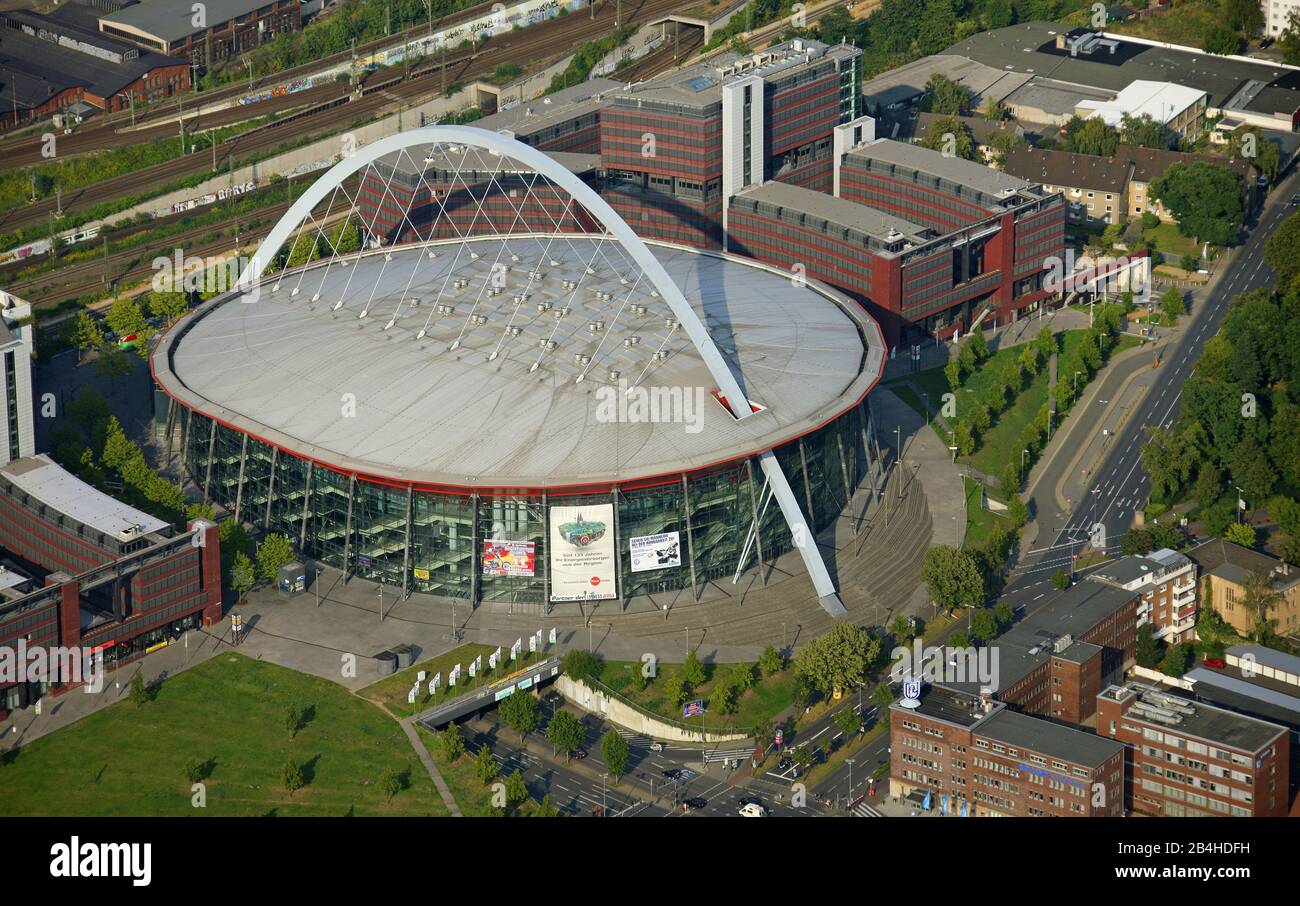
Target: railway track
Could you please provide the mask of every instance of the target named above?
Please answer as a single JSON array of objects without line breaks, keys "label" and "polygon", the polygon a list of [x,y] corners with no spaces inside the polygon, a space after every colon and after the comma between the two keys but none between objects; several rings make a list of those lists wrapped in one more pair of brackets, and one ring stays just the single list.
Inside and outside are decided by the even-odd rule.
[{"label": "railway track", "polygon": [[[552,55],[557,47],[571,47],[612,31],[615,14],[613,5],[597,9],[595,19],[575,13],[495,38],[456,66],[448,59],[446,81],[448,85],[489,75],[499,63],[521,60],[536,61]],[[80,211],[108,201],[156,192],[158,187],[174,183],[187,176],[213,169],[213,152],[201,146],[189,154],[106,181],[65,192],[62,197],[63,212]],[[335,107],[325,107],[319,113],[297,120],[293,135],[326,135],[358,120],[365,120],[384,108],[437,93],[441,88],[440,69],[432,65],[423,68],[424,75],[383,87]],[[287,133],[269,128],[236,136],[215,147],[215,171],[226,170],[229,161],[247,159],[283,144]],[[58,203],[49,198],[0,214],[0,233],[49,223]],[[684,5],[682,0],[625,0],[623,7],[625,22],[636,25]]]}]

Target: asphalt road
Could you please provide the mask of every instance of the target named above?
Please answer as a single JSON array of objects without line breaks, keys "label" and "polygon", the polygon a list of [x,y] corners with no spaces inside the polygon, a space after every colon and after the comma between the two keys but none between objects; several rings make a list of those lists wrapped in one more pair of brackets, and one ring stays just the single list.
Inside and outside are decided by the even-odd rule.
[{"label": "asphalt road", "polygon": [[[1050,575],[1060,568],[1069,569],[1073,556],[1087,550],[1090,526],[1104,524],[1107,555],[1116,556],[1122,538],[1131,526],[1134,511],[1146,501],[1151,484],[1140,462],[1140,452],[1148,427],[1169,427],[1177,417],[1182,385],[1190,375],[1206,341],[1217,333],[1229,300],[1238,294],[1273,285],[1274,271],[1263,262],[1263,244],[1282,220],[1297,211],[1286,202],[1300,185],[1300,176],[1293,173],[1275,188],[1248,237],[1213,286],[1194,299],[1189,319],[1172,348],[1165,347],[1154,385],[1138,401],[1130,418],[1118,432],[1099,468],[1094,471],[1085,493],[1081,495],[1058,529],[1040,533],[1035,545],[1021,560],[1002,596],[1015,606],[1025,605],[1028,613],[1035,610],[1035,602],[1050,589]],[[1054,481],[1040,481],[1038,498],[1047,499]]]}]

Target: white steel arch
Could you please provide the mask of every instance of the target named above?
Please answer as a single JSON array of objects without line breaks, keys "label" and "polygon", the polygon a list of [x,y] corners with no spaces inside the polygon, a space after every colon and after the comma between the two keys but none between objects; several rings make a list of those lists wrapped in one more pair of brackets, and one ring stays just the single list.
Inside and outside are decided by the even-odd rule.
[{"label": "white steel arch", "polygon": [[412,147],[454,143],[485,149],[526,165],[565,190],[609,231],[657,290],[691,340],[738,420],[753,414],[740,383],[688,301],[660,263],[616,211],[587,184],[543,152],[499,133],[470,126],[438,125],[409,130],[391,135],[358,149],[328,170],[290,207],[259,246],[250,263],[240,277],[240,288],[247,290],[256,284],[269,264],[294,231],[328,195],[353,174],[385,156]]},{"label": "white steel arch", "polygon": [[[438,125],[403,131],[361,147],[330,168],[287,210],[258,248],[248,266],[241,274],[238,285],[245,293],[257,285],[269,263],[320,202],[337,189],[349,177],[386,156],[413,147],[456,144],[482,149],[521,163],[569,193],[570,197],[588,211],[613,237],[659,293],[688,335],[737,420],[749,417],[754,413],[737,377],[677,284],[621,216],[579,177],[541,151],[503,134],[470,126]],[[805,517],[774,452],[768,450],[759,455],[759,463],[784,516],[824,608],[835,618],[847,614],[819,550],[810,522]]]}]

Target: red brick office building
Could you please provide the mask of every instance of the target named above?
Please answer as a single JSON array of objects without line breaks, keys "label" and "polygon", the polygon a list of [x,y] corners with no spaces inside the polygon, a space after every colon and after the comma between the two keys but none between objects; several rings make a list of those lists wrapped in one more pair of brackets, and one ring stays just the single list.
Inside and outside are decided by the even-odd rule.
[{"label": "red brick office building", "polygon": [[[103,653],[105,667],[124,662],[177,638],[185,629],[214,624],[222,617],[220,551],[217,526],[197,519],[183,532],[174,532],[171,527],[88,486],[42,455],[12,461],[0,468],[0,554],[7,579],[0,591],[0,646],[77,647]],[[43,682],[0,683],[0,716],[34,702],[47,692],[62,691]]]},{"label": "red brick office building", "polygon": [[992,698],[937,685],[923,686],[919,699],[899,701],[890,707],[891,751],[890,794],[924,806],[926,793],[932,810],[951,815],[1041,817],[1113,817],[1123,813],[1124,747],[1117,742],[1059,724],[1016,712]]},{"label": "red brick office building", "polygon": [[1097,732],[1101,736],[1123,743],[1127,751],[1125,805],[1134,811],[1165,817],[1280,817],[1288,814],[1290,734],[1286,727],[1172,694],[1111,685],[1097,698]]}]

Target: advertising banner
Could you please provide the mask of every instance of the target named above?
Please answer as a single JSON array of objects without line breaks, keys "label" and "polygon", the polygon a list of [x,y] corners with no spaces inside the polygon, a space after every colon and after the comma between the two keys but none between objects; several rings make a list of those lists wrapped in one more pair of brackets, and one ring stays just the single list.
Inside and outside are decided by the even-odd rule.
[{"label": "advertising banner", "polygon": [[613,505],[608,503],[588,506],[553,506],[549,508],[549,540],[551,601],[563,601],[610,599],[617,597]]},{"label": "advertising banner", "polygon": [[534,577],[535,573],[535,543],[530,541],[484,540],[482,554],[482,575],[490,576]]},{"label": "advertising banner", "polygon": [[677,567],[681,566],[679,532],[668,532],[644,536],[632,537],[629,541],[632,572],[638,572]]}]

